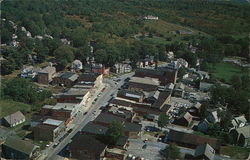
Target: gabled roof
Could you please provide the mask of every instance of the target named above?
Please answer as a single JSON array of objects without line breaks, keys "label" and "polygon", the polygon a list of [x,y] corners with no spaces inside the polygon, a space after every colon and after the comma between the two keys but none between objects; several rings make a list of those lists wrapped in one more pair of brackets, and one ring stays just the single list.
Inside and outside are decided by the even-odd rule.
[{"label": "gabled roof", "polygon": [[247,121],[245,117],[245,116],[242,115],[242,116],[237,117],[233,118],[232,122],[233,126],[237,126],[241,124],[242,123],[247,123]]},{"label": "gabled roof", "polygon": [[14,124],[26,118],[25,117],[20,111],[18,111],[14,113],[3,118],[11,125]]},{"label": "gabled roof", "polygon": [[183,117],[185,119],[190,123],[192,120],[193,116],[188,112],[186,112]]},{"label": "gabled roof", "polygon": [[121,123],[125,121],[125,119],[114,115],[113,114],[105,113],[100,113],[102,114],[98,114],[100,115],[93,121],[98,122],[110,124],[114,122],[121,122]]},{"label": "gabled roof", "polygon": [[[107,146],[96,139],[92,136],[79,134],[73,138],[71,143],[69,145],[70,150],[81,150],[89,152],[89,154],[92,154],[99,155],[103,152],[106,147]],[[80,158],[79,156],[78,158]]]},{"label": "gabled roof", "polygon": [[98,73],[94,73],[90,72],[92,73],[84,73],[79,76],[78,81],[93,82],[95,82],[98,76],[100,76],[100,74]]},{"label": "gabled roof", "polygon": [[197,157],[203,156],[204,155],[210,160],[214,160],[215,155],[215,151],[210,145],[206,143],[207,144],[203,144],[196,147],[198,148],[196,148],[194,156]]},{"label": "gabled roof", "polygon": [[171,96],[171,92],[165,91],[162,92],[161,93],[160,91],[159,96],[157,100],[152,106],[152,108],[159,108],[160,110],[160,108],[169,96]]},{"label": "gabled roof", "polygon": [[86,126],[85,125],[81,131],[84,132],[92,134],[105,134],[107,132],[108,128],[97,124],[95,124],[91,122],[89,122]]},{"label": "gabled roof", "polygon": [[125,131],[132,132],[140,132],[142,127],[142,125],[134,123],[126,122],[125,122],[124,126],[125,124]]},{"label": "gabled roof", "polygon": [[77,80],[78,76],[76,73],[70,72],[64,72],[60,74],[59,77],[71,80],[72,81],[73,81]]},{"label": "gabled roof", "polygon": [[6,140],[4,144],[4,145],[14,149],[18,151],[26,154],[29,155],[35,150],[33,149],[39,148],[39,147],[27,141],[22,140],[17,138],[18,137],[9,136]]}]

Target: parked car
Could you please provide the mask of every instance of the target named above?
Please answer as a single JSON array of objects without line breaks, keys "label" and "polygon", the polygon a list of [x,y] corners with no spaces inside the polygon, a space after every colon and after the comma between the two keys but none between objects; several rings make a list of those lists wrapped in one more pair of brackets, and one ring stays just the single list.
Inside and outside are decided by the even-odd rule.
[{"label": "parked car", "polygon": [[152,126],[146,126],[145,129],[146,131],[151,132],[159,132],[161,130],[159,128]]},{"label": "parked car", "polygon": [[142,147],[142,149],[146,149],[147,148],[147,144],[144,144]]}]

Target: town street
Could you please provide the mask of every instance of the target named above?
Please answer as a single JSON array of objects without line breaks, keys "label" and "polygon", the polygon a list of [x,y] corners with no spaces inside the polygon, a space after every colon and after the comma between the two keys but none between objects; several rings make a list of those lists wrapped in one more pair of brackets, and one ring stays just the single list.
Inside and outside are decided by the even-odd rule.
[{"label": "town street", "polygon": [[[132,76],[134,74],[133,72],[131,73],[125,74],[119,77],[120,79],[121,80],[117,83],[110,79],[104,79],[104,84],[106,84],[106,87],[104,91],[98,99],[95,104],[92,104],[89,109],[87,114],[83,116],[76,117],[76,119],[83,120],[79,122],[81,123],[76,124],[75,128],[72,131],[68,136],[64,139],[54,148],[53,149],[53,145],[52,145],[46,149],[46,150],[42,153],[47,154],[47,159],[50,160],[54,160],[56,156],[67,144],[71,142],[72,137],[85,126],[88,122],[93,120],[100,112],[97,112],[101,106],[105,104],[111,99],[113,95],[117,93],[119,87],[120,89],[121,85],[123,85],[125,79]],[[95,94],[93,99],[95,99]]]}]

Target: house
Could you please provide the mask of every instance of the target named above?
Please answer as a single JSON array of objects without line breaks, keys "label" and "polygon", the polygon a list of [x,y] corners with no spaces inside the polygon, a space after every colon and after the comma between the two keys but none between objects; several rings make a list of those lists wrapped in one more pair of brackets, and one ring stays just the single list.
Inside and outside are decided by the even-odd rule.
[{"label": "house", "polygon": [[64,72],[57,75],[57,76],[53,78],[53,84],[55,85],[64,86],[69,88],[73,86],[76,82],[78,78],[78,75],[76,73],[70,72]]},{"label": "house", "polygon": [[179,66],[179,67],[188,68],[188,62],[182,58],[178,58],[177,61],[177,62]]},{"label": "house", "polygon": [[22,78],[33,78],[31,79],[35,78],[35,77],[38,73],[39,70],[40,72],[40,68],[35,68],[32,66],[25,66],[22,70],[20,76]]},{"label": "house", "polygon": [[113,114],[107,113],[102,113],[100,114],[99,114],[97,118],[93,121],[93,123],[101,125],[107,127],[114,122],[124,123],[125,119],[120,117]]},{"label": "house", "polygon": [[46,116],[57,117],[61,117],[65,119],[67,119],[68,122],[65,123],[68,123],[79,111],[81,106],[79,104],[71,103],[58,103],[55,105],[44,105],[40,111],[41,115]]},{"label": "house", "polygon": [[39,124],[33,128],[34,138],[36,140],[45,141],[49,141],[53,142],[58,136],[61,132],[65,130],[65,123],[63,121],[52,119],[47,119],[41,124]]},{"label": "house", "polygon": [[203,81],[201,81],[199,85],[199,89],[204,92],[210,91],[208,90],[215,85],[214,84],[214,83],[207,82]]},{"label": "house", "polygon": [[164,86],[170,83],[176,84],[174,83],[176,83],[177,75],[177,71],[176,69],[172,69],[166,68],[162,67],[164,68],[150,69],[140,68],[135,70],[135,75],[133,76],[138,77],[144,78],[147,77],[159,79],[160,83],[160,85],[162,85]]},{"label": "house", "polygon": [[215,150],[208,144],[207,143],[197,146],[196,150],[195,148],[194,159],[210,160],[214,160],[215,158]]},{"label": "house", "polygon": [[74,60],[71,65],[71,70],[73,71],[82,70],[83,68],[82,62],[79,60]]},{"label": "house", "polygon": [[132,77],[129,81],[129,90],[136,91],[153,91],[157,90],[157,89],[160,84],[159,80],[155,78],[145,77],[144,78],[140,77]]},{"label": "house", "polygon": [[174,120],[173,124],[177,125],[184,126],[188,127],[190,124],[192,120],[193,116],[188,112],[186,112],[182,117],[175,120]]},{"label": "house", "polygon": [[233,128],[230,132],[231,137],[232,135],[233,141],[234,143],[244,147],[250,146],[250,125],[249,125],[242,127],[234,129]]},{"label": "house", "polygon": [[127,137],[135,139],[139,137],[140,137],[142,126],[142,125],[134,123],[126,122],[124,124],[125,129],[124,127],[125,134]]},{"label": "house", "polygon": [[130,122],[132,122],[136,115],[137,114],[133,112],[133,111],[126,108],[124,108],[116,106],[110,106],[109,110],[108,111],[108,112],[120,117],[125,119]]},{"label": "house", "polygon": [[215,149],[215,151],[219,153],[221,144],[220,140],[216,139],[217,138],[212,138],[204,136],[197,135],[189,133],[188,133],[172,130],[171,129],[168,135],[168,143],[176,143],[177,145],[185,147],[194,149],[198,146],[204,144],[208,144]]},{"label": "house", "polygon": [[2,157],[8,159],[17,159],[28,160],[33,159],[38,156],[40,148],[39,147],[39,146],[32,144],[30,142],[23,140],[17,138],[13,136],[9,136],[6,140],[2,145]]},{"label": "house", "polygon": [[167,107],[168,109],[167,105],[170,105],[171,97],[171,92],[165,91],[161,91],[163,92],[158,92],[160,93],[156,95],[158,95],[156,99],[155,98],[155,102],[152,104],[151,108],[161,110],[159,111],[163,111],[167,112],[168,111],[163,109]]},{"label": "house", "polygon": [[[89,101],[92,91],[93,86],[91,85],[87,85],[81,84],[83,85],[75,85],[68,90],[68,91],[61,93],[55,95],[57,102],[62,103],[73,103],[78,105],[84,107],[85,104]],[[80,111],[80,108],[79,109]]]},{"label": "house", "polygon": [[101,125],[96,124],[92,122],[90,122],[82,128],[81,133],[81,134],[94,135],[103,135],[107,132],[108,128]]},{"label": "house", "polygon": [[156,20],[160,19],[156,16],[148,15],[146,16],[144,16],[143,19],[148,20]]},{"label": "house", "polygon": [[200,70],[196,72],[200,77],[202,79],[210,79],[210,77],[208,73],[209,72],[201,71]]},{"label": "house", "polygon": [[132,70],[132,68],[130,64],[118,63],[117,63],[111,68],[111,72],[118,74],[131,72]]},{"label": "house", "polygon": [[198,131],[206,133],[206,131],[207,131],[209,126],[209,122],[205,119],[205,120],[200,121],[197,126],[197,129]]},{"label": "house", "polygon": [[93,84],[95,88],[101,87],[103,80],[103,75],[98,73],[84,73],[82,74],[78,77],[77,84]]},{"label": "house", "polygon": [[171,51],[170,50],[167,54],[167,58],[171,60],[172,59],[174,58],[174,53]]},{"label": "house", "polygon": [[139,91],[135,91],[127,90],[123,89],[125,90],[119,90],[117,94],[117,97],[119,97],[131,100],[138,102],[143,102],[144,98],[144,96],[143,92]]},{"label": "house", "polygon": [[246,125],[247,121],[244,115],[236,117],[235,116],[232,120],[231,125],[233,128],[237,128],[242,127]]},{"label": "house", "polygon": [[14,127],[24,122],[26,121],[24,120],[26,120],[24,115],[19,111],[18,111],[14,113],[2,118],[2,124],[7,127]]},{"label": "house", "polygon": [[220,122],[220,118],[219,118],[217,109],[212,109],[214,110],[209,110],[208,113],[207,118],[206,116],[207,121],[211,123],[215,123]]},{"label": "house", "polygon": [[61,39],[60,39],[63,44],[66,45],[71,45],[71,41],[70,41],[65,38]]},{"label": "house", "polygon": [[179,97],[183,98],[185,89],[185,85],[184,84],[180,82],[181,83],[178,83],[175,85],[174,94],[175,97]]},{"label": "house", "polygon": [[92,64],[91,67],[91,72],[96,73],[103,74],[104,75],[108,75],[110,70],[110,68],[106,68],[104,65],[100,64]]},{"label": "house", "polygon": [[127,150],[116,148],[107,148],[105,152],[105,158],[115,160],[125,160],[127,156],[126,151]]},{"label": "house", "polygon": [[69,147],[70,157],[75,159],[90,160],[96,160],[104,157],[104,154],[106,149],[106,145],[97,140],[93,137],[92,136],[79,134],[73,138],[71,144],[70,142]]},{"label": "house", "polygon": [[38,83],[45,84],[47,85],[48,84],[52,81],[52,79],[56,72],[56,68],[51,66],[48,66],[42,69],[42,70],[38,72]]},{"label": "house", "polygon": [[201,107],[201,103],[197,102],[192,106],[193,107],[188,108],[188,112],[193,116],[199,116]]},{"label": "house", "polygon": [[137,68],[144,68],[153,67],[155,64],[154,60],[154,56],[148,56],[148,55],[143,59],[139,59],[139,61],[137,63]]}]

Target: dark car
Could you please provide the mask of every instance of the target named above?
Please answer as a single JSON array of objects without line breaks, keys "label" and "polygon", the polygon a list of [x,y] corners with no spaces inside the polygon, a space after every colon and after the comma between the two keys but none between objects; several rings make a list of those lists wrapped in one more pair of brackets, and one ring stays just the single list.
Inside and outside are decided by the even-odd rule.
[{"label": "dark car", "polygon": [[145,129],[145,131],[152,132],[159,132],[161,130],[159,128],[152,126],[146,126]]},{"label": "dark car", "polygon": [[142,149],[146,149],[147,148],[147,144],[144,144],[142,147]]}]

